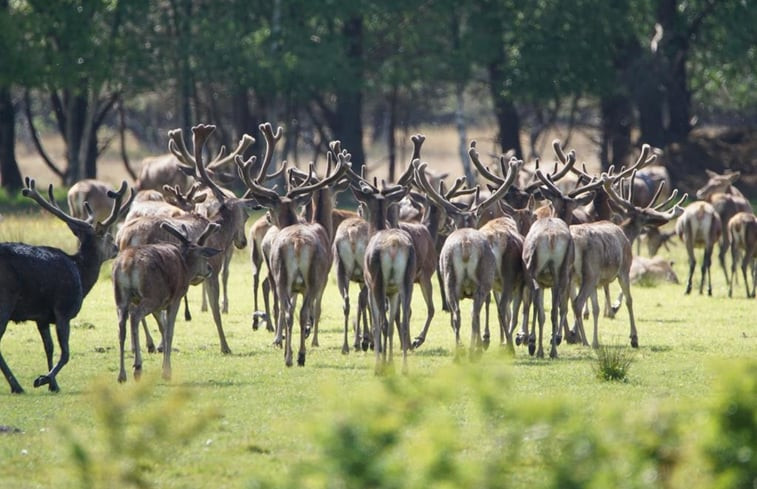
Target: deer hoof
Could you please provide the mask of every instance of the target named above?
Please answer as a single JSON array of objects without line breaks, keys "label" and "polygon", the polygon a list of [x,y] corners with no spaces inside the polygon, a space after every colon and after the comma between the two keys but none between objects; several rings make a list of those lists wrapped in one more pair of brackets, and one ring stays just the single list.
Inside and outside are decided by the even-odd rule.
[{"label": "deer hoof", "polygon": [[488,350],[488,349],[490,345],[490,340],[489,336],[484,335],[486,336],[483,337],[482,346],[484,350]]},{"label": "deer hoof", "polygon": [[578,336],[575,330],[569,330],[567,334],[565,339],[568,344],[573,344],[578,343]]},{"label": "deer hoof", "polygon": [[343,346],[341,351],[343,355],[348,355],[350,351],[350,350],[349,346],[345,343]]},{"label": "deer hoof", "polygon": [[425,339],[425,338],[420,337],[416,337],[411,346],[411,349],[414,350],[418,348],[424,343]]},{"label": "deer hoof", "polygon": [[562,335],[558,334],[556,334],[553,338],[553,343],[555,346],[559,346],[561,344],[562,340]]},{"label": "deer hoof", "polygon": [[305,339],[309,338],[309,337],[311,333],[311,328],[310,326],[306,326],[304,329],[304,337]]},{"label": "deer hoof", "polygon": [[638,339],[636,335],[630,337],[631,341],[631,346],[634,348],[638,348]]},{"label": "deer hoof", "polygon": [[529,341],[528,346],[529,355],[532,356],[534,356],[536,349],[535,342],[533,342]]},{"label": "deer hoof", "polygon": [[299,352],[298,355],[297,362],[298,366],[304,366],[305,364],[306,355],[305,352]]},{"label": "deer hoof", "polygon": [[46,385],[52,382],[50,377],[46,375],[42,375],[42,376],[37,377],[34,382],[34,387],[37,388],[43,385]]},{"label": "deer hoof", "polygon": [[363,338],[361,342],[361,347],[362,351],[366,352],[370,347],[372,350],[372,344],[367,337],[363,337]]}]

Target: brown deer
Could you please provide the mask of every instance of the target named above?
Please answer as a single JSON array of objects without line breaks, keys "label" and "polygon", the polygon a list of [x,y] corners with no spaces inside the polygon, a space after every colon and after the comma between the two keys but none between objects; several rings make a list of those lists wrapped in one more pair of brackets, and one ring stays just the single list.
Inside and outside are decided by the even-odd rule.
[{"label": "brown deer", "polygon": [[[342,297],[344,317],[344,339],[342,349],[343,354],[349,353],[349,318],[350,308],[349,287],[351,281],[361,285],[354,331],[354,346],[356,350],[368,348],[370,341],[365,320],[364,308],[367,304],[367,291],[365,287],[363,270],[365,251],[373,231],[368,220],[362,217],[351,217],[342,221],[336,229],[333,244],[333,251],[336,263],[336,271],[337,285]],[[436,258],[433,243],[428,226],[395,223],[395,226],[401,226],[410,233],[416,247],[427,250],[422,261],[423,266],[417,268],[416,281],[420,281],[427,307],[427,318],[424,328],[423,339],[434,313],[431,283],[431,277],[435,269]],[[351,174],[352,185],[356,186],[359,201],[371,199],[383,194],[361,177]],[[418,159],[425,136],[419,134],[410,138],[413,143],[413,159]],[[411,163],[398,181],[400,185],[408,185],[413,173]],[[400,212],[391,212],[386,208],[387,218],[397,216]],[[376,215],[384,211],[365,208],[365,211]],[[361,335],[361,317],[366,334]],[[377,194],[373,195],[368,189],[376,189]],[[419,340],[417,347],[424,341]],[[372,201],[370,205],[378,205]]]},{"label": "brown deer", "polygon": [[[406,195],[408,187],[397,185],[380,189],[350,172],[353,184],[358,189],[353,189],[354,196],[363,205],[369,228],[370,238],[366,246],[362,265],[365,285],[368,291],[368,303],[371,310],[373,343],[376,357],[375,373],[379,375],[392,360],[394,325],[398,318],[398,330],[403,357],[402,371],[407,372],[407,352],[410,347],[409,322],[411,301],[416,270],[416,252],[412,238],[405,230],[389,227],[391,221],[389,214],[390,206],[395,205]],[[388,317],[386,308],[389,304]]]},{"label": "brown deer", "polygon": [[67,194],[67,201],[70,215],[75,218],[80,219],[88,219],[88,213],[84,206],[86,202],[94,213],[95,220],[101,220],[106,218],[110,213],[112,206],[112,199],[107,195],[111,192],[110,185],[102,181],[94,179],[85,179],[77,182],[71,186]]},{"label": "brown deer", "polygon": [[712,296],[711,276],[710,272],[712,251],[722,232],[722,223],[719,215],[712,205],[704,201],[697,201],[688,205],[676,223],[676,233],[685,244],[688,256],[689,270],[685,294],[690,294],[692,287],[692,279],[696,263],[694,248],[704,248],[703,260],[701,268],[701,279],[699,291],[702,295],[706,276],[708,284],[708,295]]},{"label": "brown deer", "polygon": [[197,284],[211,275],[213,271],[207,259],[217,254],[222,250],[203,246],[210,234],[220,227],[210,222],[195,241],[190,239],[186,229],[181,231],[164,221],[160,227],[177,238],[179,245],[159,243],[128,247],[120,253],[113,264],[112,275],[118,315],[120,366],[118,381],[125,382],[127,378],[124,363],[124,349],[126,334],[126,320],[130,320],[131,343],[134,354],[134,377],[139,380],[142,370],[142,358],[139,343],[139,324],[150,313],[158,323],[162,335],[163,353],[163,379],[171,379],[171,365],[170,361],[176,316],[182,299],[191,284]]},{"label": "brown deer", "polygon": [[[325,287],[332,258],[329,237],[331,233],[331,210],[327,202],[315,209],[316,223],[301,223],[297,209],[312,198],[312,193],[319,189],[333,184],[341,179],[350,159],[346,153],[337,155],[337,165],[329,175],[312,185],[304,185],[289,189],[285,195],[280,195],[274,190],[262,186],[250,176],[249,169],[255,162],[254,156],[247,161],[237,158],[240,174],[247,185],[250,193],[257,199],[259,203],[270,210],[272,223],[279,228],[271,244],[269,266],[281,308],[277,321],[275,344],[280,344],[285,336],[284,356],[286,366],[292,366],[292,333],[296,294],[302,294],[303,300],[300,311],[300,345],[297,362],[299,366],[304,366],[306,358],[305,340],[311,329],[319,319],[321,298]],[[266,168],[260,171],[265,174]]]},{"label": "brown deer", "polygon": [[[731,218],[728,224],[728,232],[730,237],[730,241],[732,261],[732,266],[728,296],[732,296],[733,283],[737,265],[739,261],[745,285],[746,293],[747,298],[754,298],[757,287],[756,281],[757,277],[757,267],[755,263],[755,258],[757,255],[757,219],[753,213],[745,212],[739,212]],[[752,289],[750,293],[747,271],[751,267],[752,285]],[[742,250],[745,254],[741,257]]]},{"label": "brown deer", "polygon": [[[59,208],[54,198],[52,184],[48,190],[48,200],[44,199],[36,190],[34,180],[27,177],[23,195],[35,201],[38,205],[64,222],[78,239],[79,245],[76,254],[70,255],[59,249],[45,246],[33,246],[21,243],[0,243],[0,340],[5,332],[9,321],[35,321],[43,343],[49,372],[35,379],[34,386],[48,385],[51,392],[60,391],[56,376],[69,359],[69,344],[70,322],[79,312],[84,299],[97,281],[102,263],[116,256],[117,250],[110,230],[115,223],[126,211],[134,194],[122,205],[127,188],[125,180],[118,192],[110,191],[108,195],[113,202],[110,215],[104,220],[96,222],[91,212],[86,220],[76,219]],[[23,389],[0,353],[0,368],[9,384],[12,393],[22,393]],[[50,323],[54,323],[61,353],[58,362],[53,366],[53,345],[50,329]]]},{"label": "brown deer", "polygon": [[[676,189],[665,201],[654,207],[665,184],[662,182],[645,207],[636,206],[630,198],[621,198],[614,189],[615,179],[605,174],[602,178],[604,189],[620,211],[623,221],[618,225],[608,221],[603,221],[569,226],[574,245],[574,256],[572,280],[579,288],[578,293],[573,301],[573,307],[577,331],[572,332],[570,336],[577,336],[584,344],[588,344],[584,330],[582,317],[587,298],[591,298],[594,327],[592,346],[598,349],[598,324],[599,306],[597,298],[597,289],[600,285],[605,288],[615,279],[619,281],[629,315],[631,347],[638,348],[638,337],[633,310],[633,302],[630,293],[630,270],[632,263],[632,244],[644,228],[661,226],[681,214],[683,210],[677,205],[688,197],[684,195],[667,213],[660,210],[673,202],[678,194]],[[633,173],[625,186],[631,190],[634,178]],[[621,182],[621,191],[625,183]]]},{"label": "brown deer", "polygon": [[[195,178],[213,191],[215,197],[220,204],[217,213],[209,219],[194,213],[174,217],[168,221],[176,228],[186,227],[191,237],[197,237],[207,226],[209,221],[220,225],[219,231],[211,235],[208,245],[225,251],[232,246],[241,246],[239,229],[244,226],[238,222],[246,219],[249,211],[259,207],[255,199],[230,197],[216,184],[205,170],[202,154],[204,145],[216,126],[199,125],[192,128],[194,156],[187,149],[180,129],[169,131],[169,148],[173,154],[187,165],[192,164],[195,168]],[[119,244],[121,248],[143,244],[176,240],[175,236],[161,228],[161,220],[147,217],[133,220],[119,231]],[[219,337],[221,352],[225,354],[231,353],[224,334],[221,315],[219,275],[224,261],[224,253],[214,256],[209,260],[214,272],[205,282],[210,299],[209,304]],[[245,237],[243,232],[240,237]]]},{"label": "brown deer", "polygon": [[[740,172],[727,173],[722,175],[706,169],[709,180],[695,193],[698,199],[709,202],[718,214],[723,228],[727,226],[731,218],[739,212],[754,213],[751,204],[737,188],[733,186],[740,176]],[[726,264],[726,255],[730,245],[730,236],[725,228],[720,237],[720,245],[718,255],[719,262],[725,276],[726,282],[730,282]]]},{"label": "brown deer", "polygon": [[416,172],[416,179],[422,186],[428,197],[444,208],[448,215],[455,222],[456,228],[446,239],[439,255],[440,268],[447,304],[450,309],[452,326],[456,339],[456,344],[460,346],[460,332],[461,320],[460,301],[465,298],[471,298],[473,302],[470,356],[474,357],[479,354],[483,345],[480,328],[480,312],[485,300],[491,291],[498,273],[497,260],[487,235],[476,228],[479,220],[491,206],[496,205],[504,196],[515,180],[520,166],[516,160],[511,160],[508,164],[507,174],[501,185],[486,199],[480,202],[477,197],[470,206],[462,209],[448,200],[439,192],[428,184],[422,172],[423,166],[419,163]]}]

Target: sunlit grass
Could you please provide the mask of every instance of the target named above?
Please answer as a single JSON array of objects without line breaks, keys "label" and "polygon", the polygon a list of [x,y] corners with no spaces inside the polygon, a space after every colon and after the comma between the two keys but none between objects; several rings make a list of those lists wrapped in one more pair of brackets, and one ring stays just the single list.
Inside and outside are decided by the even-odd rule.
[{"label": "sunlit grass", "polygon": [[[156,380],[151,395],[154,400],[169,399],[178,388],[192,393],[191,402],[178,407],[186,412],[216,412],[220,415],[195,438],[185,440],[164,460],[154,460],[149,469],[156,487],[247,487],[250,480],[272,479],[287,471],[293,461],[313,456],[312,426],[339,415],[339,405],[365,398],[381,383],[373,374],[374,352],[341,354],[343,307],[332,275],[324,297],[319,348],[308,347],[306,367],[285,368],[282,350],[271,347],[272,335],[264,330],[251,331],[252,283],[247,249],[234,256],[230,287],[230,313],[222,318],[232,354],[222,356],[211,314],[200,312],[200,287],[189,290],[194,321],[177,321],[172,382]],[[596,359],[593,349],[561,344],[558,359],[535,359],[519,346],[513,359],[493,344],[480,363],[470,363],[465,355],[458,361],[462,367],[471,368],[485,376],[505,374],[509,380],[501,385],[509,399],[528,404],[556,396],[571,400],[588,419],[607,405],[635,406],[672,400],[679,409],[696,409],[713,379],[710,363],[720,359],[754,358],[757,348],[757,301],[741,297],[727,298],[727,285],[717,264],[713,268],[714,296],[684,295],[684,284],[632,288],[640,344],[625,382],[598,381],[593,369]],[[57,395],[31,387],[33,379],[46,370],[42,345],[34,323],[10,324],[0,344],[3,355],[28,394],[12,397],[6,384],[0,382],[0,424],[24,430],[21,434],[0,434],[0,477],[2,487],[79,487],[66,468],[72,464],[68,447],[60,442],[60,425],[70,427],[84,441],[97,432],[91,398],[103,381],[117,391],[118,349],[115,306],[109,277],[110,263],[105,264],[99,280],[73,324],[71,336],[71,360],[58,377],[62,392]],[[410,375],[395,380],[410,389],[413,383],[431,381],[455,366],[455,345],[447,313],[442,312],[437,295],[437,310],[425,345],[409,356]],[[66,226],[53,218],[4,216],[0,224],[0,239],[63,246],[73,252],[73,240]],[[599,343],[628,349],[629,321],[624,305],[614,320],[600,318]],[[425,318],[425,307],[419,292],[413,296],[412,334],[417,334]],[[158,376],[161,368],[161,355],[146,355],[143,368],[146,376]],[[687,265],[681,245],[672,249],[676,273],[684,282]],[[456,400],[455,422],[466,424],[471,406]],[[470,331],[470,303],[464,303],[462,336],[467,347]],[[465,445],[466,458],[477,460],[486,445]],[[465,376],[455,377],[456,385],[465,390]],[[358,288],[352,286],[353,312]],[[133,359],[127,351],[127,371]],[[538,464],[526,471],[538,473]],[[535,456],[533,464],[544,463]],[[297,327],[293,339],[299,341]]]}]

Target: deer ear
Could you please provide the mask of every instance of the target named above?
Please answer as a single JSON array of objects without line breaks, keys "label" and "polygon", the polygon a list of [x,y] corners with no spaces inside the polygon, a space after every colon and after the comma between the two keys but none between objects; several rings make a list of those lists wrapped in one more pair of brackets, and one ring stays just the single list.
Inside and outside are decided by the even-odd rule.
[{"label": "deer ear", "polygon": [[711,170],[707,169],[705,171],[709,178],[714,178],[718,176],[720,176],[715,172]]},{"label": "deer ear", "polygon": [[529,211],[532,212],[535,210],[536,205],[535,198],[533,194],[530,194],[528,199],[527,206],[526,206]]},{"label": "deer ear", "polygon": [[732,183],[739,179],[740,175],[740,174],[739,170],[728,175],[728,180]]}]

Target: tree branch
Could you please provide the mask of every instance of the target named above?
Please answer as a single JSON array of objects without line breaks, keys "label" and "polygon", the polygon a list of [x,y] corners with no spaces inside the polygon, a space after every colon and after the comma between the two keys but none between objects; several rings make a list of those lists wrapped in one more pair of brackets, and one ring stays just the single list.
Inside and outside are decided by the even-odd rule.
[{"label": "tree branch", "polygon": [[31,113],[31,102],[28,88],[24,93],[24,102],[25,112],[27,119],[31,136],[36,149],[42,158],[44,163],[49,167],[51,171],[63,180],[65,176],[64,172],[59,169],[53,162],[44,149],[35,126],[33,122],[33,117]]}]

